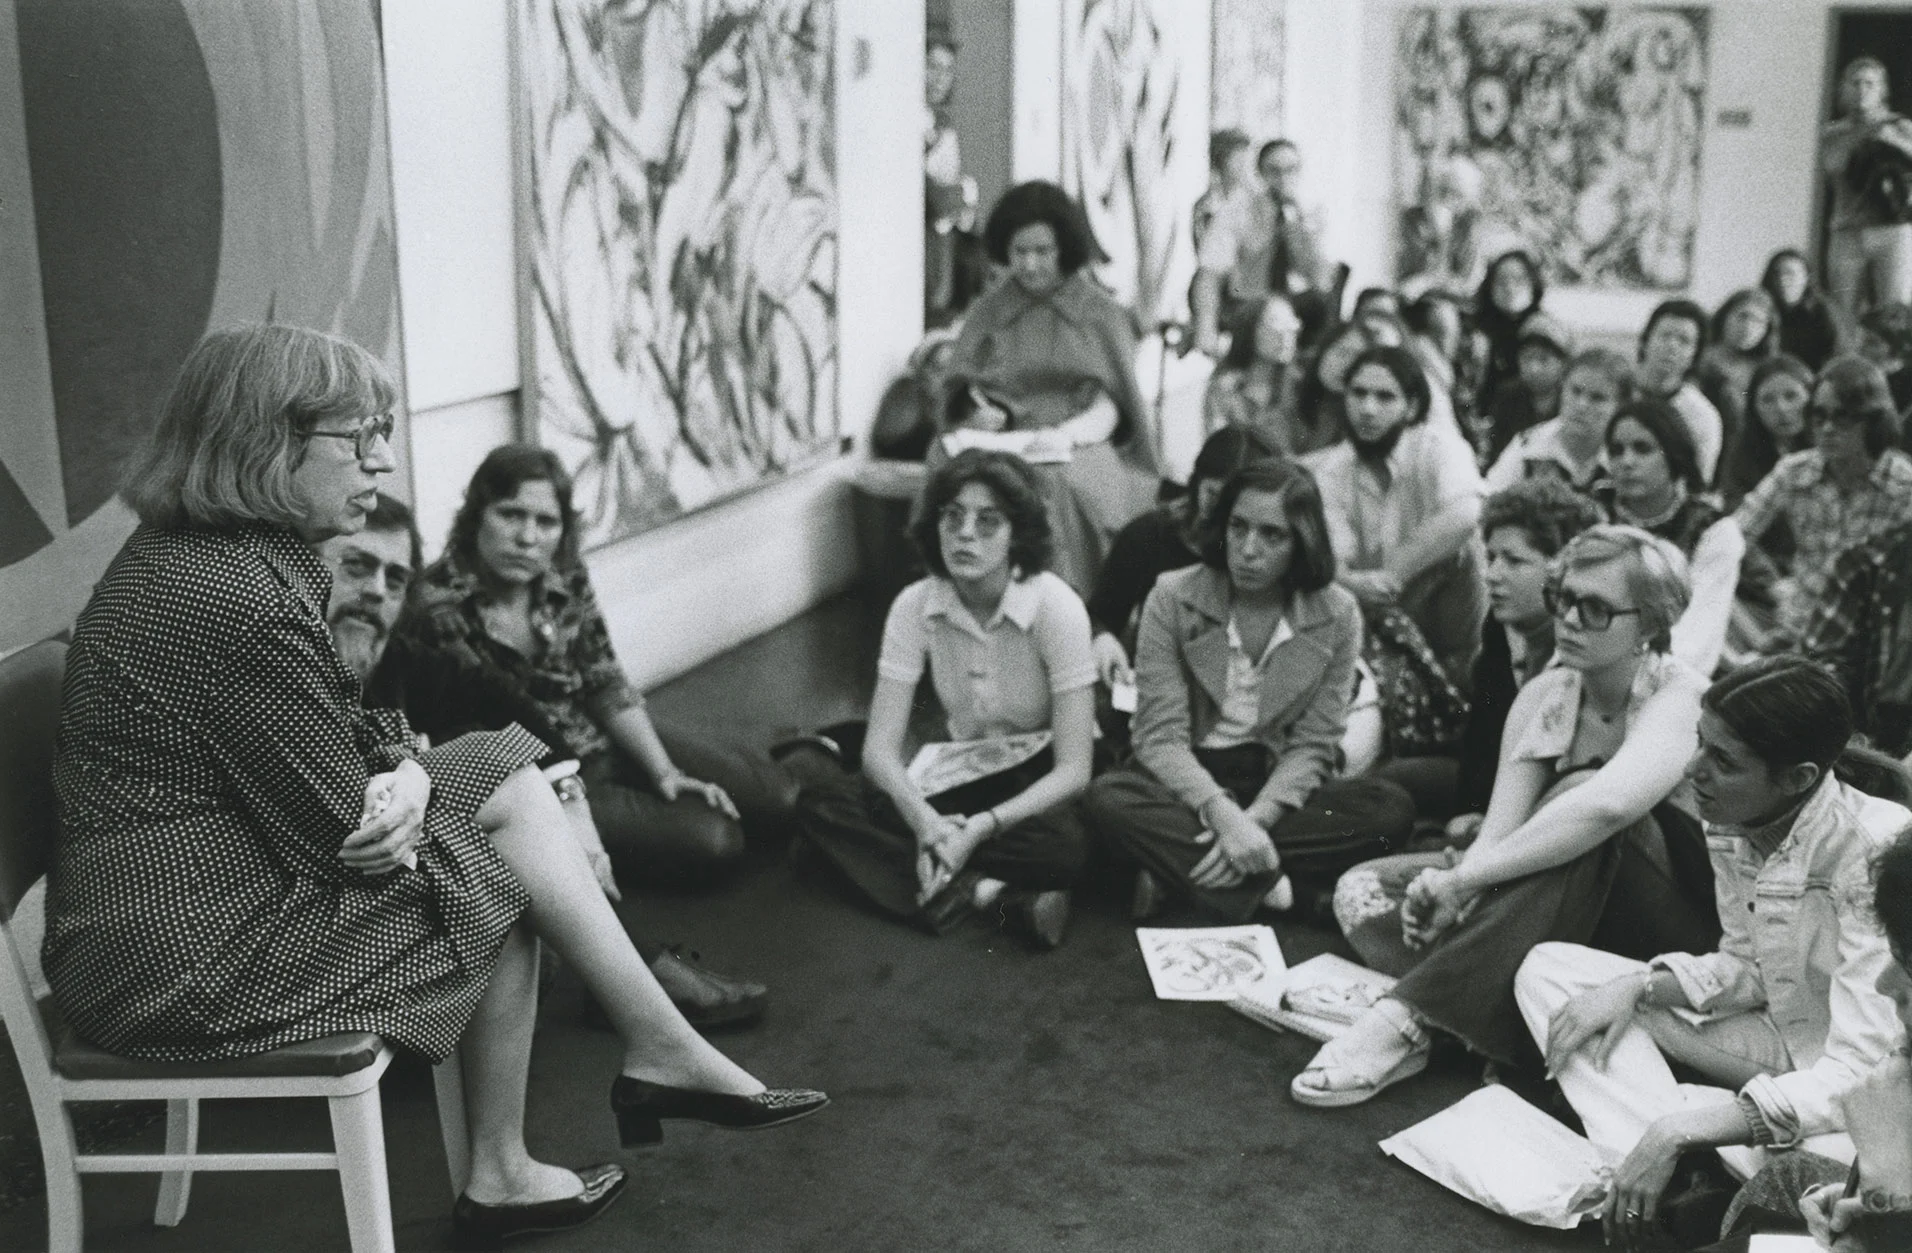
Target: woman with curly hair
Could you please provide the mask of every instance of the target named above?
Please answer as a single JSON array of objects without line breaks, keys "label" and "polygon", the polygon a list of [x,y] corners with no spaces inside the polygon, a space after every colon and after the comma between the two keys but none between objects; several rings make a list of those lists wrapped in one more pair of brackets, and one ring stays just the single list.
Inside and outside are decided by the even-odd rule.
[{"label": "woman with curly hair", "polygon": [[989,217],[983,237],[991,259],[1008,272],[971,306],[953,352],[945,394],[945,423],[991,431],[1037,432],[1044,451],[1038,473],[1055,538],[1057,574],[1086,596],[1116,531],[1154,504],[1160,478],[1158,438],[1134,372],[1136,341],[1131,315],[1093,281],[1085,268],[1100,252],[1078,206],[1054,183],[1023,182],[1003,195]]},{"label": "woman with curly hair", "polygon": [[[1073,802],[1090,781],[1095,679],[1087,611],[1068,585],[1047,570],[1052,538],[1035,472],[1010,453],[970,449],[929,474],[910,531],[930,574],[899,593],[886,620],[860,770],[807,771],[797,808],[804,835],[880,910],[941,932],[973,906],[997,905],[1042,948],[1059,945],[1067,918],[1070,889],[1087,862],[1087,840]],[[904,745],[911,710],[925,670],[946,715],[950,740],[975,741],[1050,732],[1049,746],[1013,765],[945,791],[927,795],[905,768]]]}]

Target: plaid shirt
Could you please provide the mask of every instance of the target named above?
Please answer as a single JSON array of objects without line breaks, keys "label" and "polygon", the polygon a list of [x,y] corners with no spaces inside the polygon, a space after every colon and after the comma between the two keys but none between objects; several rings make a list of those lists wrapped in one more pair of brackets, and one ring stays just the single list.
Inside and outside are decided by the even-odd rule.
[{"label": "plaid shirt", "polygon": [[534,654],[530,657],[489,635],[480,612],[486,598],[476,576],[451,552],[427,568],[413,586],[412,596],[396,632],[419,650],[442,650],[506,679],[538,705],[572,754],[585,758],[611,749],[611,741],[603,726],[616,713],[643,702],[640,694],[630,685],[617,658],[585,568],[543,575],[532,585],[531,608]]},{"label": "plaid shirt", "polygon": [[1876,463],[1865,485],[1849,495],[1828,476],[1820,450],[1809,449],[1784,457],[1740,505],[1734,516],[1748,539],[1756,542],[1781,517],[1788,521],[1798,547],[1791,571],[1797,590],[1788,619],[1796,636],[1823,597],[1825,585],[1840,554],[1899,524],[1912,521],[1912,459],[1898,449],[1888,449]]},{"label": "plaid shirt", "polygon": [[1825,586],[1823,597],[1802,638],[1801,650],[1812,658],[1833,667],[1846,686],[1862,728],[1878,747],[1898,758],[1912,748],[1912,613],[1907,612],[1912,594],[1912,523],[1894,528],[1840,556]]}]

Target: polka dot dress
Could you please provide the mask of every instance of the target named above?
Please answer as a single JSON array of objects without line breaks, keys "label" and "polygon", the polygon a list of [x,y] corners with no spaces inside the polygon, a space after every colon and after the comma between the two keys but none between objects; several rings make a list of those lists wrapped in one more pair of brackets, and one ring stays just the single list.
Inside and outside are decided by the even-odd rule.
[{"label": "polka dot dress", "polygon": [[416,868],[369,876],[347,867],[336,854],[358,823],[367,779],[413,755],[413,740],[401,714],[361,708],[357,678],[338,659],[322,616],[331,584],[323,564],[289,531],[259,527],[224,533],[139,528],[125,544],[77,621],[67,663],[55,778],[62,832],[49,882],[45,968],[64,1016],[81,1035],[121,1055],[158,1060],[206,1060],[250,1054],[341,1031],[370,1030],[438,1061],[451,1052],[483,991],[504,937],[528,904],[526,894],[474,822],[474,814],[509,772],[540,757],[546,747],[520,728],[467,736],[417,756],[434,784]]}]

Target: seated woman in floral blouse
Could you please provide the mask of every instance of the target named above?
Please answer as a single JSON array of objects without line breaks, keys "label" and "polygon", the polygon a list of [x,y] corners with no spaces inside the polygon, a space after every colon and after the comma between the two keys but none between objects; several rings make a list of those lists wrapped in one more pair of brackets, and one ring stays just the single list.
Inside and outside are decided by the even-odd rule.
[{"label": "seated woman in floral blouse", "polygon": [[746,832],[767,834],[792,822],[796,781],[761,754],[657,727],[621,668],[582,559],[569,478],[553,452],[527,445],[503,445],[489,453],[472,478],[444,555],[418,578],[396,633],[420,650],[445,650],[504,678],[536,702],[578,760],[590,808],[620,878],[648,884],[706,882],[740,863]]}]

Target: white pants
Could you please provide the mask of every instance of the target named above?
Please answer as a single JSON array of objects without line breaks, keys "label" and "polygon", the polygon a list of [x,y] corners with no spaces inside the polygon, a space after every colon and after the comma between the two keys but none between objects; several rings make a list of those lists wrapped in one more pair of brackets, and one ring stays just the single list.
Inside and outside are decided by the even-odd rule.
[{"label": "white pants", "polygon": [[[1754,1063],[1776,1074],[1794,1069],[1788,1049],[1764,1011],[1735,1013],[1695,1026],[1662,1010],[1648,1010],[1635,1018],[1603,1068],[1592,1060],[1593,1042],[1584,1045],[1555,1070],[1555,1077],[1585,1127],[1588,1139],[1617,1163],[1631,1150],[1652,1122],[1679,1109],[1734,1100],[1734,1092],[1721,1088],[1677,1083],[1657,1039],[1678,1035],[1680,1058],[1705,1074],[1710,1060]],[[1648,968],[1644,963],[1580,945],[1548,941],[1535,947],[1515,975],[1515,998],[1529,1030],[1544,1055],[1552,1017],[1576,995]],[[1743,1178],[1755,1173],[1764,1158],[1761,1150],[1735,1145],[1719,1150],[1728,1167]],[[1850,1163],[1855,1152],[1847,1136],[1838,1134],[1809,1137],[1801,1147]]]}]

